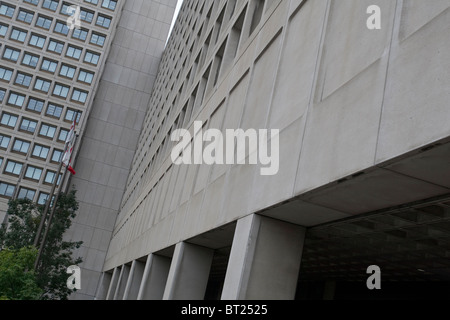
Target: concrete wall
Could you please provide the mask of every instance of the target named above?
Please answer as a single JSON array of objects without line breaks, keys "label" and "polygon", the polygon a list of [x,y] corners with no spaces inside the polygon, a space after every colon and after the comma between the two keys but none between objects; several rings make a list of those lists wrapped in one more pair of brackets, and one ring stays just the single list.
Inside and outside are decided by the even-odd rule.
[{"label": "concrete wall", "polygon": [[86,285],[74,295],[73,299],[93,299],[98,285],[104,260],[120,206],[120,202],[125,189],[128,175],[140,133],[143,118],[147,111],[149,100],[172,19],[176,1],[128,0],[124,2],[122,14],[92,109],[76,164],[77,174],[71,182],[77,191],[80,208],[73,226],[66,235],[67,240],[84,242],[81,248],[73,254],[83,257],[82,270],[82,282]]},{"label": "concrete wall", "polygon": [[[160,124],[168,110],[169,114],[158,138],[145,142],[153,130],[146,126],[139,145],[142,155],[132,169],[139,181],[127,189],[121,212],[116,224],[104,267],[105,271],[166,248],[213,229],[298,196],[313,195],[323,187],[364,171],[363,178],[387,182],[387,172],[370,174],[372,170],[393,159],[448,137],[450,113],[447,103],[450,92],[447,53],[450,49],[450,41],[445,31],[449,28],[450,1],[386,0],[333,0],[329,1],[275,0],[266,2],[261,22],[251,36],[242,38],[235,59],[221,73],[218,82],[205,97],[204,102],[184,128],[193,129],[193,120],[208,121],[207,127],[221,129],[280,129],[280,170],[277,175],[265,177],[259,174],[260,167],[251,165],[173,166],[168,152],[159,157],[155,164],[147,166],[165,136],[225,39],[248,1],[238,1],[231,23],[224,25],[216,45],[211,44],[206,60],[190,86],[186,80],[188,72],[226,1],[217,1],[207,30],[202,33],[192,54],[185,54],[194,42],[201,23],[197,23],[189,42],[176,51],[177,45],[182,39],[172,39],[174,50],[165,53],[169,58],[164,61],[158,78],[167,77],[167,70],[177,69],[185,56],[189,57],[179,77],[153,93],[155,98],[168,96],[161,112]],[[323,211],[313,217],[315,206],[299,206],[291,209],[302,214],[295,222],[306,227],[363,212],[373,207],[352,208],[351,192],[340,194],[342,210],[335,210],[323,200]],[[414,200],[404,190],[421,190],[421,196],[432,196],[449,192],[440,186],[396,176],[392,194],[405,193],[397,201]],[[367,7],[374,4],[381,7],[382,30],[370,30],[366,27]],[[185,85],[174,108],[172,102],[182,84]],[[381,197],[378,206],[392,204]],[[179,59],[169,59],[174,51]]]}]

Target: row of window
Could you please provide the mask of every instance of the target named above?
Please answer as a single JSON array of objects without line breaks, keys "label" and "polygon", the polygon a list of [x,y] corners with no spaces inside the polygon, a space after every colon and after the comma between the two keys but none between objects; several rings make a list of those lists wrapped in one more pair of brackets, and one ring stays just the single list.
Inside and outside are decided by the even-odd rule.
[{"label": "row of window", "polygon": [[[34,12],[23,8],[19,8],[17,16],[17,20],[24,22],[31,25],[34,16]],[[7,17],[12,18],[17,8],[13,5],[2,2],[0,5],[0,14]],[[112,17],[98,13],[95,25],[108,29],[111,25]],[[88,10],[84,8],[80,8],[80,20],[83,20],[84,22],[91,23],[94,18],[95,12]],[[71,16],[75,13],[71,6],[75,5],[65,2],[64,2],[61,8],[60,12],[62,15]],[[44,20],[47,20],[47,22],[42,24],[36,24],[36,26],[43,27],[48,30],[51,24],[52,18],[40,15]],[[62,22],[68,30],[67,21]],[[56,11],[58,3],[56,5],[52,11]],[[58,32],[56,28],[55,26],[55,31]],[[42,6],[47,9],[50,8]]]},{"label": "row of window", "polygon": [[[39,144],[35,142],[30,156],[36,159],[43,161],[47,161],[48,157],[50,154],[50,147]],[[31,142],[16,138],[11,148],[11,152],[14,152],[23,154],[27,154],[31,146]],[[0,133],[0,149],[7,150],[11,142],[11,137]],[[54,149],[51,155],[50,161],[54,163],[59,163],[61,159],[63,151],[62,150]]]},{"label": "row of window", "polygon": [[[44,0],[42,6],[44,8],[48,9],[52,11],[56,11],[59,3],[59,0]],[[116,9],[118,0],[100,0],[101,4],[101,7],[104,8],[115,11],[114,10]],[[24,2],[32,4],[37,6],[39,4],[40,0],[23,0]],[[97,5],[99,2],[99,0],[84,0],[84,2],[89,3],[93,5]],[[66,4],[65,2],[63,5]]]},{"label": "row of window", "polygon": [[[44,169],[30,165],[28,165],[24,174],[24,179],[32,180],[39,183],[43,175]],[[11,160],[8,160],[3,171],[6,174],[17,176],[21,174],[24,164],[22,163]],[[43,183],[49,184],[53,184],[57,175],[55,171],[47,170],[44,178]],[[61,173],[58,178],[57,185],[60,181]]]},{"label": "row of window", "polygon": [[[19,116],[8,112],[3,112],[0,118],[0,124],[13,130],[19,125],[18,129],[23,132],[30,134],[34,134],[38,126],[38,121],[24,117],[19,122]],[[46,123],[41,123],[38,134],[42,137],[50,139],[54,138],[58,130],[57,126]],[[61,142],[65,142],[69,132],[69,130],[60,127],[57,140]],[[9,142],[7,139],[4,143]],[[4,147],[2,145],[0,148]]]},{"label": "row of window", "polygon": [[[0,182],[0,196],[3,197],[10,198],[14,196],[16,186],[4,182]],[[36,190],[30,189],[24,187],[20,187],[18,195],[18,199],[28,199],[32,201],[34,200],[36,194]],[[39,195],[37,202],[38,204],[43,205],[45,204],[49,196],[50,195],[44,192],[40,192]],[[0,166],[1,164],[1,158],[0,160]]]},{"label": "row of window", "polygon": [[[47,93],[52,92],[53,97],[54,96],[62,99],[66,99],[69,95],[71,87],[69,86],[58,83],[54,83],[52,91],[52,81],[45,79],[41,78],[37,78],[33,86],[33,90],[39,91],[43,93]],[[22,107],[25,101],[26,95],[14,92],[10,92],[7,102],[10,105],[17,107]],[[83,104],[87,101],[87,99],[89,92],[85,91],[75,88],[73,88],[71,96],[71,100]],[[12,71],[4,68],[0,66],[0,79],[8,81],[12,75]],[[16,83],[25,86],[30,85],[27,83],[32,81],[25,74],[21,74],[24,75],[15,80],[24,83]],[[4,92],[3,94],[3,98],[0,102],[2,102],[4,98]]]},{"label": "row of window", "polygon": [[[29,31],[15,27],[13,27],[10,34],[9,38],[24,44]],[[43,49],[47,38],[47,37],[32,32],[29,40],[28,44],[35,47]],[[89,43],[95,45],[102,47],[104,46],[106,39],[106,35],[101,34],[96,32],[92,32]],[[89,30],[82,28],[78,29],[74,28],[72,34],[72,38],[80,40],[84,42],[88,38]],[[54,31],[61,34],[68,35],[69,29],[66,24],[60,21],[57,21]],[[9,25],[0,22],[0,36],[5,37],[9,29]],[[39,23],[40,19],[38,19],[37,24]]]},{"label": "row of window", "polygon": [[[22,50],[10,47],[6,47],[1,58],[14,62],[18,62]],[[49,52],[55,53],[60,55],[63,51],[65,44],[62,42],[56,40],[50,39],[47,49],[48,53]],[[69,44],[66,50],[65,56],[77,60],[79,60],[81,57],[83,49]],[[29,53],[25,52],[21,63],[30,67],[35,68],[40,56]],[[86,50],[84,57],[83,62],[90,64],[97,65],[100,58],[100,54],[92,51]],[[52,71],[48,70],[44,70],[47,71]]]},{"label": "row of window", "polygon": [[[32,84],[33,75],[19,71],[18,71],[15,78],[14,83],[15,84],[29,88],[28,87]],[[70,65],[62,63],[58,74],[59,76],[70,79],[74,79],[77,72],[77,67]],[[82,69],[78,71],[77,81],[87,84],[92,84],[95,73]],[[41,70],[46,71],[51,73],[55,73],[59,62],[44,58],[41,65]],[[8,82],[12,79],[13,73],[13,69],[6,68],[4,67],[0,67],[0,79],[4,81]],[[40,58],[29,54],[25,54],[23,60],[25,64],[34,61],[33,63],[37,63],[36,58],[37,60]],[[39,90],[36,86],[40,84],[38,76],[36,78],[34,89]]]}]

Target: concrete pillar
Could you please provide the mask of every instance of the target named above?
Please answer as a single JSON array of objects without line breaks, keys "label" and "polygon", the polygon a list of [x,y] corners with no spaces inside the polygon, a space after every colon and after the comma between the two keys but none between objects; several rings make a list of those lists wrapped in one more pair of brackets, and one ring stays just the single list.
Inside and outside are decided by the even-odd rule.
[{"label": "concrete pillar", "polygon": [[222,293],[222,300],[293,300],[295,296],[305,234],[305,228],[269,218],[256,215],[250,215],[238,221],[234,237]]},{"label": "concrete pillar", "polygon": [[95,300],[106,300],[109,288],[111,284],[112,277],[112,273],[104,272],[103,272],[101,277],[99,287],[98,285],[97,291],[95,296]]},{"label": "concrete pillar", "polygon": [[145,266],[146,265],[142,262],[135,260],[132,264],[130,271],[123,298],[123,300],[136,300],[139,292],[140,287]]},{"label": "concrete pillar", "polygon": [[163,297],[163,300],[203,300],[205,294],[214,252],[214,250],[183,242],[176,245]]},{"label": "concrete pillar", "polygon": [[166,257],[150,254],[148,257],[143,274],[141,285],[137,299],[138,300],[162,300],[170,268],[171,259]]},{"label": "concrete pillar", "polygon": [[120,267],[116,267],[114,270],[111,281],[108,291],[107,295],[106,300],[113,300],[116,291],[118,280],[120,275],[121,269]]},{"label": "concrete pillar", "polygon": [[130,266],[127,265],[123,265],[121,271],[118,281],[117,287],[114,295],[114,299],[112,300],[122,300],[124,295],[125,289],[129,274],[130,270]]}]

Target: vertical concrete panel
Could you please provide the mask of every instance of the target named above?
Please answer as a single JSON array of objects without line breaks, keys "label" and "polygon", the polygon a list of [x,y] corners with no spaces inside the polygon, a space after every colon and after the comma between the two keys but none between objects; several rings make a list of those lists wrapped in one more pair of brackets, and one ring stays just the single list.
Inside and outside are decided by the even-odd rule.
[{"label": "vertical concrete panel", "polygon": [[113,300],[116,290],[117,286],[121,271],[119,267],[118,267],[116,268],[115,268],[113,273],[109,288],[106,296],[106,300]]},{"label": "vertical concrete panel", "polygon": [[222,300],[281,300],[294,299],[295,295],[305,234],[305,228],[276,220],[255,215],[251,215],[238,221],[222,294]]},{"label": "vertical concrete panel", "polygon": [[105,271],[102,275],[99,286],[98,285],[96,296],[95,295],[95,300],[106,300],[108,293],[109,288],[111,284],[113,276],[113,274],[106,272]]},{"label": "vertical concrete panel", "polygon": [[162,300],[170,268],[171,259],[166,257],[151,254],[148,257],[142,279],[141,285],[137,299],[140,300]]},{"label": "vertical concrete panel", "polygon": [[124,296],[125,290],[129,275],[130,271],[130,266],[127,265],[123,265],[121,269],[120,275],[118,280],[117,287],[114,294],[114,299],[112,300],[122,300]]},{"label": "vertical concrete panel", "polygon": [[176,245],[175,251],[173,257],[168,278],[163,297],[163,300],[203,300],[205,293],[214,252],[210,249],[183,242]]},{"label": "vertical concrete panel", "polygon": [[145,265],[144,263],[139,261],[135,260],[132,264],[125,291],[124,295],[123,300],[135,300],[137,299],[144,271]]}]

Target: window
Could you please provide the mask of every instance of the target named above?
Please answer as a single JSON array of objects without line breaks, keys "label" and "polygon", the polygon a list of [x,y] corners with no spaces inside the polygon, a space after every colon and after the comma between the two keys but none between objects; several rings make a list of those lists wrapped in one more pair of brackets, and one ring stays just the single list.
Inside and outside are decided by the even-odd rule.
[{"label": "window", "polygon": [[94,75],[95,74],[84,70],[80,70],[78,77],[78,81],[79,81],[91,84],[93,80]]},{"label": "window", "polygon": [[52,117],[58,118],[59,119],[62,113],[63,107],[52,104],[49,104],[47,108],[46,115]]},{"label": "window", "polygon": [[0,102],[2,102],[6,93],[6,90],[4,89],[0,89]]},{"label": "window", "polygon": [[71,66],[63,64],[61,67],[61,69],[59,75],[62,76],[72,79],[73,79],[74,75],[75,75],[76,67]]},{"label": "window", "polygon": [[0,36],[4,37],[6,34],[8,29],[8,25],[2,24],[0,24]]},{"label": "window", "polygon": [[62,158],[63,152],[63,151],[55,149],[54,149],[51,160],[52,162],[59,163]]},{"label": "window", "polygon": [[57,7],[59,3],[59,1],[55,0],[44,0],[42,7],[48,9],[52,11],[56,11]]},{"label": "window", "polygon": [[24,118],[23,118],[21,123],[20,126],[20,130],[25,131],[28,133],[34,133],[37,126],[37,122],[35,121]]},{"label": "window", "polygon": [[49,196],[49,194],[43,192],[42,191],[39,195],[37,203],[40,205],[45,205]]},{"label": "window", "polygon": [[102,7],[107,8],[111,10],[115,10],[117,4],[117,0],[103,0]]},{"label": "window", "polygon": [[61,54],[63,50],[64,44],[63,42],[58,41],[51,39],[50,40],[47,50],[51,52],[55,52],[56,53]]},{"label": "window", "polygon": [[26,31],[15,28],[13,28],[11,33],[10,38],[11,39],[21,42],[24,42],[27,35],[27,33]]},{"label": "window", "polygon": [[78,60],[80,57],[83,49],[69,45],[67,49],[66,56],[73,58]]},{"label": "window", "polygon": [[6,3],[1,3],[0,8],[0,15],[3,15],[11,18],[13,16],[15,9],[15,7],[5,4]]},{"label": "window", "polygon": [[[56,174],[56,172],[51,171],[47,171],[44,181],[45,183],[49,184],[53,184],[55,180]],[[62,175],[60,173],[58,177],[57,185],[59,185],[61,178]]]},{"label": "window", "polygon": [[35,167],[29,165],[27,168],[25,175],[26,178],[39,181],[43,170],[39,168]]},{"label": "window", "polygon": [[12,152],[13,151],[26,154],[28,152],[30,145],[30,143],[26,141],[18,139],[16,139],[12,148]]},{"label": "window", "polygon": [[40,0],[25,0],[23,1],[31,4],[36,5],[38,4]]},{"label": "window", "polygon": [[34,55],[27,53],[25,53],[23,58],[22,60],[22,64],[29,66],[33,68],[35,68],[36,67],[39,60],[39,56]]},{"label": "window", "polygon": [[29,12],[22,9],[21,10],[20,8],[19,13],[17,17],[17,20],[30,24],[32,21],[34,14],[33,12]]},{"label": "window", "polygon": [[36,22],[36,26],[38,26],[47,30],[49,30],[51,26],[53,19],[51,18],[46,17],[41,15],[39,15],[37,20]]},{"label": "window", "polygon": [[60,97],[66,98],[68,95],[70,87],[66,86],[60,84],[56,84],[53,91],[53,94]]},{"label": "window", "polygon": [[32,76],[30,75],[19,72],[18,72],[16,77],[15,84],[21,85],[27,87],[29,87],[31,83],[32,79]]},{"label": "window", "polygon": [[63,4],[60,11],[61,14],[69,16],[73,13],[72,12],[70,8],[72,5],[68,3],[63,2]]},{"label": "window", "polygon": [[78,89],[74,89],[71,100],[77,101],[83,103],[85,103],[87,98],[88,92],[82,91]]},{"label": "window", "polygon": [[96,23],[96,25],[101,26],[105,28],[109,28],[111,22],[111,18],[103,15],[98,15]]},{"label": "window", "polygon": [[13,196],[15,191],[15,187],[16,186],[1,182],[0,183],[0,195],[9,198]]},{"label": "window", "polygon": [[34,87],[34,89],[37,90],[48,93],[47,92],[49,91],[51,85],[51,81],[39,78],[37,78]]},{"label": "window", "polygon": [[103,46],[105,41],[106,37],[100,34],[96,33],[92,33],[90,43],[95,44],[101,46]]},{"label": "window", "polygon": [[57,21],[54,30],[54,32],[59,33],[66,35],[68,34],[69,30],[67,23],[61,21]]},{"label": "window", "polygon": [[33,201],[34,197],[35,197],[36,191],[34,190],[29,189],[22,187],[21,187],[19,191],[18,198],[19,199],[27,199],[31,201]]},{"label": "window", "polygon": [[42,159],[47,159],[50,149],[47,147],[39,145],[35,145],[32,152],[32,156],[35,157]]},{"label": "window", "polygon": [[60,129],[60,132],[58,136],[58,140],[61,141],[66,141],[69,131],[69,130],[64,129]]},{"label": "window", "polygon": [[78,39],[84,41],[86,40],[88,34],[88,30],[84,29],[78,29],[74,28],[72,36],[73,38]]},{"label": "window", "polygon": [[25,95],[22,95],[17,93],[11,92],[8,100],[8,104],[13,105],[18,107],[22,107],[23,104],[25,99]]},{"label": "window", "polygon": [[41,70],[47,71],[53,73],[55,72],[57,67],[58,63],[54,61],[46,59],[44,59],[42,63]]},{"label": "window", "polygon": [[86,2],[90,3],[94,5],[97,5],[98,4],[98,0],[83,0]]},{"label": "window", "polygon": [[10,137],[0,134],[0,148],[3,149],[7,149],[9,145],[9,143],[11,139]]},{"label": "window", "polygon": [[0,78],[1,80],[10,81],[12,76],[13,70],[8,69],[1,67],[0,68]]},{"label": "window", "polygon": [[14,115],[6,113],[3,113],[1,119],[0,123],[5,126],[11,127],[13,128],[15,127],[17,123],[18,117]]},{"label": "window", "polygon": [[80,19],[89,23],[91,23],[93,19],[94,15],[94,12],[83,8],[81,8],[80,13]]},{"label": "window", "polygon": [[3,162],[3,158],[0,158],[0,168]]},{"label": "window", "polygon": [[6,48],[3,55],[3,58],[6,59],[14,61],[17,61],[19,57],[20,53],[20,50],[18,50],[10,48]]},{"label": "window", "polygon": [[44,136],[49,138],[53,138],[56,132],[56,127],[54,126],[49,125],[45,124],[43,124],[42,123],[41,128],[39,132],[39,135]]},{"label": "window", "polygon": [[90,51],[86,51],[85,58],[84,57],[84,62],[90,63],[96,65],[98,64],[100,56],[101,55]]},{"label": "window", "polygon": [[75,118],[75,114],[77,114],[77,118],[76,121],[78,124],[81,118],[82,112],[80,111],[75,110],[71,109],[68,109],[67,111],[64,119],[67,121],[72,122]]},{"label": "window", "polygon": [[29,110],[40,113],[42,110],[44,105],[44,101],[35,99],[36,98],[30,98],[27,105],[27,110]]},{"label": "window", "polygon": [[32,34],[32,35],[29,42],[30,45],[35,46],[41,48],[43,48],[46,40],[46,37],[37,35],[36,34]]},{"label": "window", "polygon": [[23,165],[22,163],[14,162],[16,161],[9,160],[7,163],[5,170],[5,172],[10,174],[17,175],[17,176],[20,175]]}]

